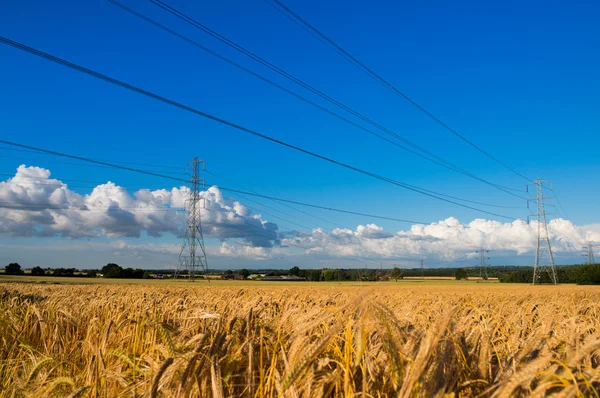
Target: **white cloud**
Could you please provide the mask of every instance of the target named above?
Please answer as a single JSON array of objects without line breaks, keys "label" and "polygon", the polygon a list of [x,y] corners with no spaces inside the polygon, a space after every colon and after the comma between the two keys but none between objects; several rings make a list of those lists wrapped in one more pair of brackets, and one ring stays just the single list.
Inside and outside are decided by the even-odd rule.
[{"label": "white cloud", "polygon": [[[206,206],[201,212],[204,235],[221,240],[220,246],[207,247],[210,256],[263,260],[274,260],[293,256],[299,252],[321,258],[360,258],[385,259],[426,257],[447,260],[470,256],[481,247],[513,255],[531,254],[534,248],[537,224],[518,220],[509,223],[480,219],[463,224],[453,217],[426,225],[413,225],[406,230],[388,231],[375,224],[358,225],[354,230],[337,228],[330,231],[317,227],[309,233],[299,232],[280,232],[277,224],[266,220],[238,201],[226,198],[217,187],[211,187],[202,193]],[[20,165],[14,177],[0,183],[0,234],[17,237],[40,236],[60,236],[75,238],[104,236],[117,239],[106,249],[116,255],[178,255],[179,245],[155,243],[133,244],[119,240],[126,237],[139,237],[143,232],[156,238],[167,234],[181,237],[186,213],[180,212],[190,191],[185,187],[156,190],[143,189],[132,193],[111,182],[96,186],[90,194],[82,195],[70,190],[67,184],[52,178],[49,169]],[[600,242],[600,223],[579,227],[564,219],[554,219],[548,224],[553,248],[557,253],[581,250],[588,240]]]},{"label": "white cloud", "polygon": [[[62,236],[76,238],[103,235],[109,237],[139,237],[144,230],[150,236],[158,237],[168,233],[181,237],[186,215],[177,209],[182,210],[189,191],[186,187],[151,191],[143,189],[130,194],[126,189],[110,182],[96,186],[89,195],[79,195],[60,180],[50,178],[50,170],[20,165],[14,177],[0,183],[0,233],[12,236]],[[266,221],[238,202],[224,197],[216,187],[212,187],[202,194],[206,200],[205,209],[200,210],[205,234],[222,240],[236,238],[247,244],[258,247],[271,247],[277,245],[279,238],[277,225]]]},{"label": "white cloud", "polygon": [[[283,239],[282,245],[302,248],[308,253],[318,253],[338,257],[391,258],[424,256],[448,260],[467,255],[482,247],[492,250],[520,254],[531,252],[535,248],[537,225],[536,221],[529,224],[521,220],[508,223],[478,219],[463,225],[456,219],[452,217],[442,221],[426,225],[414,225],[408,230],[392,234],[373,224],[357,227],[355,231],[347,229],[335,229],[328,233],[322,229],[315,229],[311,233]],[[568,220],[556,219],[549,222],[549,232],[553,248],[557,252],[580,250],[589,234],[576,227]]]}]

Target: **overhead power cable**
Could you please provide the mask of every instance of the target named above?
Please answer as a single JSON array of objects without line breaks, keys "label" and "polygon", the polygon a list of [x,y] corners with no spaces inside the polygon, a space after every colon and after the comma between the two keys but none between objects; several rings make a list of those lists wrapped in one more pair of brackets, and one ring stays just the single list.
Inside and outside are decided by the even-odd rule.
[{"label": "overhead power cable", "polygon": [[[169,211],[182,212],[184,209],[160,208],[162,209],[153,208],[131,207],[96,207],[90,208],[86,206],[68,205],[57,205],[49,203],[12,203],[0,201],[0,208],[13,210],[17,210],[37,212],[47,210],[66,210],[92,212],[118,212],[122,211],[133,212],[162,212]],[[271,232],[279,239],[281,234],[290,233],[295,233],[295,231],[287,230],[283,230],[269,231],[244,221],[240,224],[227,223],[223,222],[211,221],[207,224],[213,227],[223,227],[232,228],[247,233],[265,237],[274,240],[272,236],[267,232]],[[250,231],[241,227],[243,226],[255,229],[257,232]],[[214,213],[214,210],[208,209],[203,209],[209,211]]]},{"label": "overhead power cable", "polygon": [[[52,160],[47,160],[43,159],[45,160],[40,160],[41,163],[51,163],[56,164],[76,166],[81,167],[104,168],[109,168],[106,166],[101,165],[83,164],[79,163],[67,162]],[[21,156],[10,156],[0,155],[0,158],[7,159],[13,159],[21,161],[31,160],[32,159],[27,157]],[[151,172],[155,172],[173,175],[187,175],[182,172],[178,173],[169,171],[156,170],[147,170],[145,171]],[[40,154],[43,155],[45,154]]]},{"label": "overhead power cable", "polygon": [[[428,222],[401,219],[397,218],[370,214],[340,209],[297,201],[285,199],[267,195],[260,194],[252,191],[245,191],[221,186],[217,184],[213,184],[207,183],[207,185],[216,187],[220,190],[237,194],[252,196],[267,199],[284,204],[292,204],[324,210],[366,217],[406,223],[421,224],[428,224]],[[19,176],[19,178],[26,178],[47,180],[52,178],[34,177],[27,177]],[[170,208],[166,209],[162,209],[162,211],[182,211],[182,209],[174,208]],[[55,185],[57,184],[43,183],[32,183],[34,182],[26,184],[35,185]],[[50,209],[78,209],[71,207],[58,207]],[[70,181],[77,181],[94,183],[93,181],[75,180]],[[39,208],[38,204],[32,204],[32,208]],[[11,174],[1,173],[0,175],[11,176]],[[160,176],[164,178],[173,179],[169,176]],[[141,209],[138,207],[130,207],[129,209]],[[94,188],[91,186],[84,186],[88,188]],[[67,180],[56,180],[61,182]],[[215,175],[213,172],[209,174]],[[21,184],[24,182],[19,182],[17,183]],[[155,209],[147,209],[151,211]],[[20,207],[24,209],[26,207]]]},{"label": "overhead power cable", "polygon": [[[244,232],[252,234],[252,233],[241,227],[244,226],[253,228],[258,232],[254,232],[255,235],[260,236],[266,237],[270,240],[275,240],[269,232],[272,232],[278,240],[281,237],[280,234],[295,232],[296,231],[286,231],[274,230],[270,231],[260,227],[256,225],[250,224],[244,221],[242,224],[225,223],[221,222],[217,223],[212,223],[214,227],[229,227]],[[214,210],[208,209],[204,209],[204,210],[215,213]]]},{"label": "overhead power cable", "polygon": [[[275,215],[275,214],[250,206],[246,203],[242,205],[248,208],[257,212],[263,213],[271,217],[281,220],[285,222],[310,231],[312,230],[312,228],[298,223],[287,219],[283,217]],[[261,204],[251,199],[246,198],[246,200],[256,203],[262,206],[267,207],[267,206]],[[229,199],[235,202],[236,200],[230,197]],[[276,211],[278,210],[270,208],[273,210]]]},{"label": "overhead power cable", "polygon": [[[510,190],[517,191],[516,189],[505,187],[488,181],[476,176],[469,172],[449,162],[390,130],[326,94],[292,75],[218,33],[176,9],[159,0],[149,0],[153,3],[195,27],[201,30],[252,59],[258,62],[295,83],[319,96],[329,102],[341,108],[355,116],[401,141],[439,161],[435,161],[425,156],[420,156],[440,165],[440,161],[448,168],[485,183],[507,193],[511,194]],[[389,142],[390,140],[360,126],[358,127]],[[392,142],[395,145],[407,150],[409,149]],[[116,0],[108,0],[114,3]],[[415,153],[411,149],[409,152]]]},{"label": "overhead power cable", "polygon": [[[241,193],[241,194],[269,199],[284,203],[289,203],[309,207],[317,208],[330,211],[363,216],[371,218],[382,219],[401,222],[408,222],[418,224],[427,224],[430,222],[412,221],[389,217],[371,214],[355,212],[331,207],[323,206],[285,199],[272,196],[262,195],[258,193],[228,188],[215,185],[217,188],[234,193]],[[72,155],[26,145],[4,140],[0,140],[3,143],[20,147],[25,147],[34,150],[55,154],[56,156],[73,157],[85,162],[89,162],[94,163],[98,161],[84,157]],[[171,180],[186,182],[186,180],[162,174],[153,173],[154,176]],[[132,168],[127,168],[128,171],[146,174],[148,174],[143,170]],[[105,165],[119,169],[122,169],[122,166],[104,162]]]},{"label": "overhead power cable", "polygon": [[[1,36],[0,42],[25,52],[29,53],[113,84],[127,89],[187,111],[203,117],[237,129],[280,145],[353,171],[406,189],[433,198],[465,208],[507,219],[514,219],[514,218],[481,209],[441,197],[437,195],[403,183],[330,158],[302,148],[218,117],[132,85],[49,54]],[[28,149],[37,149],[33,147],[4,140],[0,140],[0,143]],[[114,165],[124,170],[136,171],[136,169],[126,166]],[[157,173],[142,171],[144,175],[160,176]],[[81,157],[69,155],[65,157],[82,160]],[[40,150],[46,153],[58,154],[57,152],[48,150]],[[107,162],[93,161],[98,164],[107,165]],[[174,177],[170,178],[174,180],[184,180]]]},{"label": "overhead power cable", "polygon": [[[264,210],[255,208],[248,205],[245,202],[243,205],[257,212],[266,214],[273,217],[277,218],[291,224],[302,228],[310,231],[312,228],[308,226],[303,225],[280,216],[275,215]],[[249,201],[254,203],[259,206],[264,207],[276,212],[286,215],[286,216],[295,218],[297,218],[293,216],[280,210],[270,206],[264,204],[253,199],[248,198],[242,194],[236,194],[236,196],[243,198],[244,201]],[[229,197],[229,199],[235,202],[239,202],[239,199],[234,199],[233,197]]]},{"label": "overhead power cable", "polygon": [[[268,199],[305,215],[337,227],[344,228],[339,224],[335,223],[325,219],[299,209],[290,205],[286,203],[281,202],[274,199]],[[206,170],[205,172],[213,176],[224,180],[234,185],[240,189],[251,192],[251,193],[258,194],[258,193],[249,189],[222,176],[218,175],[213,172]]]},{"label": "overhead power cable", "polygon": [[328,43],[331,49],[331,45],[349,61],[360,69],[364,71],[383,86],[389,89],[404,100],[438,124],[489,158],[515,174],[528,181],[533,181],[512,167],[511,167],[480,147],[451,127],[429,111],[417,103],[408,96],[371,69],[323,33],[293,11],[279,0],[271,0],[275,3],[291,16]]},{"label": "overhead power cable", "polygon": [[[392,134],[397,138],[424,153],[406,147],[352,121],[345,117],[322,106],[292,91],[269,79],[239,64],[234,61],[211,50],[199,43],[124,5],[115,0],[108,0],[114,4],[135,16],[198,48],[215,57],[257,78],[274,87],[289,94],[302,101],[345,122],[404,150],[446,168],[477,180],[487,184],[519,198],[525,199],[507,191],[511,190],[518,191],[518,190],[493,183],[476,176],[469,172],[447,161],[409,141],[408,139]],[[309,90],[316,93],[330,102],[338,105],[337,101],[329,97],[305,83],[302,81],[302,86],[306,88],[311,87]],[[286,77],[292,75],[280,73],[280,69],[274,66],[261,58],[259,62],[267,64],[272,69]],[[228,40],[212,30],[206,33],[217,35],[216,38]],[[258,57],[244,49],[243,53],[247,55],[252,54],[251,58]],[[236,44],[234,48],[241,49],[242,47]],[[341,108],[350,112],[350,108],[344,107]],[[290,80],[296,82],[300,79],[294,78]],[[172,11],[167,10],[173,13],[177,10]],[[193,21],[200,25],[197,21]],[[209,29],[203,25],[204,28]]]},{"label": "overhead power cable", "polygon": [[[82,180],[66,178],[68,179],[61,179],[50,177],[26,176],[7,173],[0,173],[0,176],[4,176],[9,177],[10,183],[19,184],[39,185],[58,186],[64,184],[69,188],[73,187],[86,188],[95,188],[99,185],[103,185],[113,181],[109,180],[105,181]],[[142,189],[155,190],[165,189],[164,185],[156,187],[145,185],[123,185],[114,183],[115,185],[130,190],[138,190]],[[54,182],[41,182],[37,181],[31,182],[27,182],[21,181],[21,179],[32,180],[37,180],[56,181]],[[0,183],[9,183],[9,181],[0,179]],[[78,183],[95,184],[93,185],[79,185]],[[73,185],[70,183],[75,183],[78,185]]]},{"label": "overhead power cable", "polygon": [[372,215],[370,216],[366,213],[357,212],[345,210],[338,209],[330,207],[311,204],[301,202],[297,201],[278,198],[271,196],[242,191],[230,188],[219,186],[221,185],[215,185],[218,189],[226,191],[236,193],[242,193],[246,195],[254,196],[263,198],[268,199],[272,199],[281,202],[305,206],[319,209],[354,215],[387,220],[407,223],[418,224],[427,224],[429,223],[411,220],[401,219],[392,217],[380,216]]},{"label": "overhead power cable", "polygon": [[48,203],[17,203],[0,201],[0,208],[5,208],[17,210],[44,211],[42,210],[67,210],[92,212],[101,211],[115,212],[116,211],[147,212],[182,212],[184,209],[176,208],[161,208],[122,206],[99,206],[89,207],[84,204],[77,204],[73,203],[64,205],[60,205]]},{"label": "overhead power cable", "polygon": [[[118,161],[103,159],[96,159],[96,160],[109,162],[113,163],[124,164],[148,167],[156,167],[160,168],[180,170],[182,167],[163,165],[151,164],[126,161]],[[4,147],[0,146],[0,150],[15,151],[27,153],[38,153],[40,152],[16,148],[12,148]],[[186,174],[179,172],[162,172],[169,174]]]},{"label": "overhead power cable", "polygon": [[[30,149],[39,152],[64,157],[95,164],[102,165],[107,167],[120,169],[139,173],[157,177],[165,178],[177,181],[188,182],[185,179],[176,177],[168,176],[164,174],[139,169],[98,160],[54,151],[13,142],[4,140],[0,140],[0,143],[26,149]],[[1,42],[3,38],[0,37]]]},{"label": "overhead power cable", "polygon": [[[69,188],[86,188],[91,189],[95,188],[99,185],[106,184],[106,182],[77,180],[59,179],[46,177],[18,176],[19,181],[10,181],[19,185],[44,186],[59,188],[64,184]],[[312,230],[312,228],[273,214],[266,211],[249,206],[248,204],[244,203],[244,206],[256,211],[308,230]],[[291,217],[298,218],[282,211],[266,205],[255,200],[246,197],[241,194],[237,194],[246,200]],[[98,185],[74,185],[67,182],[69,181],[76,181],[96,184]],[[118,185],[120,188],[131,189],[149,189],[143,186],[136,186],[138,187]],[[29,182],[20,181],[20,179],[37,180],[53,180],[53,182],[27,181]],[[16,177],[12,174],[4,173],[0,173],[0,176]],[[0,180],[0,184],[7,182]],[[232,198],[229,198],[231,200],[238,201]]]}]

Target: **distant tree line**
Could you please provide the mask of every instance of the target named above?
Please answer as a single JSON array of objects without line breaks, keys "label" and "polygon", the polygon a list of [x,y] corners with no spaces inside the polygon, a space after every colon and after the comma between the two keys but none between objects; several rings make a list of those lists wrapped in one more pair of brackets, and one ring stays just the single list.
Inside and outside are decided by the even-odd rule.
[{"label": "distant tree line", "polygon": [[[45,276],[68,277],[97,277],[97,270],[90,270],[80,271],[75,268],[50,268],[44,269],[38,266],[36,266],[31,269],[30,275],[35,276]],[[5,274],[10,275],[22,275],[25,273],[21,268],[20,264],[16,263],[11,263],[5,267]]]},{"label": "distant tree line", "polygon": [[147,279],[151,278],[150,274],[142,269],[124,268],[118,265],[113,263],[109,263],[101,269],[101,273],[104,278],[112,278],[135,279]]},{"label": "distant tree line", "polygon": [[[288,270],[257,270],[253,272],[269,276],[292,275],[303,277],[308,281],[316,282],[321,281],[374,281],[399,280],[408,277],[418,277],[422,275],[426,277],[452,277],[458,280],[466,280],[470,278],[479,278],[480,272],[479,267],[447,268],[427,268],[423,270],[419,268],[403,269],[396,267],[392,269],[333,269],[329,268],[319,269],[302,269],[296,266]],[[560,283],[591,284],[600,284],[600,264],[594,265],[573,265],[557,267],[557,275]],[[533,267],[514,266],[495,266],[487,268],[488,278],[496,278],[505,283],[531,283],[533,279]],[[225,271],[226,279],[245,279],[250,272],[244,269],[237,272],[231,271]],[[542,272],[539,283],[550,283],[550,278],[546,272]]]},{"label": "distant tree line", "polygon": [[[428,269],[421,271],[421,269],[403,269],[396,267],[392,269],[334,269],[330,268],[316,269],[301,269],[298,267],[294,267],[288,271],[282,270],[264,270],[266,276],[289,275],[293,275],[303,277],[308,281],[370,281],[377,281],[400,280],[406,277],[418,277],[422,275],[426,277],[453,277],[458,280],[470,277],[479,276],[479,271],[462,268],[448,268]],[[488,275],[493,277],[500,274],[500,272],[488,272]]]},{"label": "distant tree line", "polygon": [[[95,278],[99,276],[99,274],[106,278],[117,278],[134,279],[151,278],[150,274],[142,269],[125,268],[113,263],[105,265],[98,273],[98,270],[86,270],[80,271],[75,268],[50,268],[44,269],[38,266],[32,267],[30,274],[32,276],[74,277],[86,277]],[[24,272],[18,263],[9,263],[5,268],[5,275],[23,275]]]},{"label": "distant tree line", "polygon": [[[423,270],[419,268],[403,269],[396,267],[392,269],[337,269],[333,268],[313,269],[302,269],[296,266],[288,270],[257,270],[252,272],[269,276],[293,275],[304,278],[308,281],[316,282],[321,281],[375,281],[398,280],[407,277],[418,277],[422,274],[426,277],[453,277],[458,280],[467,279],[471,277],[479,277],[479,267],[463,268],[427,268]],[[114,263],[109,263],[100,270],[85,270],[81,271],[74,268],[48,268],[44,269],[38,266],[32,268],[30,275],[35,276],[80,277],[89,277],[93,278],[101,276],[105,278],[144,279],[154,278],[149,272],[142,269],[124,268]],[[591,265],[581,265],[561,266],[557,267],[557,274],[559,283],[572,283],[584,285],[600,285],[600,263]],[[502,283],[532,283],[533,277],[533,267],[511,266],[496,266],[487,268],[489,277],[497,277]],[[235,272],[230,270],[221,273],[223,279],[246,279],[251,274],[246,268]],[[24,271],[18,263],[11,263],[4,267],[5,275],[23,275]],[[541,271],[539,283],[551,283],[548,273]],[[162,270],[155,273],[171,277],[172,271]]]},{"label": "distant tree line", "polygon": [[[573,283],[583,285],[600,285],[600,264],[595,264],[589,265],[585,265],[567,266],[562,266],[556,267],[557,276],[559,283]],[[533,279],[533,267],[524,267],[516,271],[505,273],[500,276],[500,282],[509,283],[532,283]],[[552,283],[549,274],[545,271],[541,269],[539,283]]]}]

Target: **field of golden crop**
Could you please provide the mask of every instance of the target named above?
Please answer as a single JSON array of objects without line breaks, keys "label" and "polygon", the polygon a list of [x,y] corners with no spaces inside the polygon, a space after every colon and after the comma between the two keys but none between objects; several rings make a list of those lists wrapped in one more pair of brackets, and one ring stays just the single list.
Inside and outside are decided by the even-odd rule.
[{"label": "field of golden crop", "polygon": [[324,396],[405,397],[479,396],[488,397],[535,396],[597,396],[600,389],[600,288],[566,286],[550,287],[487,285],[426,286],[386,285],[354,286],[208,286],[200,283],[188,287],[104,285],[41,285],[8,283],[0,285],[0,397],[43,397],[50,396],[93,397],[320,397]]}]

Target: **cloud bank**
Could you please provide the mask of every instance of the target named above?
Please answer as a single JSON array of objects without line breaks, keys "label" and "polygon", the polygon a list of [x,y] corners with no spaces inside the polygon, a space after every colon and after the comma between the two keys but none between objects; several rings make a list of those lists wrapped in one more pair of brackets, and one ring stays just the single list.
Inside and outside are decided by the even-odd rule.
[{"label": "cloud bank", "polygon": [[[202,193],[206,206],[201,212],[204,235],[221,241],[208,249],[212,255],[260,260],[277,258],[299,254],[320,257],[389,259],[425,257],[446,260],[472,254],[481,247],[491,250],[520,255],[533,252],[535,245],[537,225],[519,220],[509,223],[480,219],[463,224],[453,217],[426,225],[413,225],[405,230],[389,231],[375,224],[360,225],[353,229],[335,229],[328,231],[322,228],[316,228],[309,232],[290,231],[282,232],[277,224],[267,220],[238,201],[226,198],[217,187],[211,187]],[[62,181],[52,178],[49,170],[37,167],[20,165],[12,178],[0,182],[0,235],[16,237],[37,237],[58,236],[72,238],[91,238],[104,236],[115,239],[140,237],[144,234],[156,238],[167,235],[181,237],[185,222],[184,204],[189,191],[186,187],[157,190],[142,189],[131,193],[124,188],[110,182],[96,186],[89,194],[82,195],[72,190]],[[556,252],[569,252],[580,250],[589,241],[600,242],[600,225],[577,226],[566,219],[554,219],[548,224],[553,248]],[[161,241],[155,244],[129,245],[115,248],[115,254],[143,250],[149,252],[161,248]]]},{"label": "cloud bank", "polygon": [[[68,185],[57,179],[53,179],[49,170],[37,167],[21,165],[17,170],[15,176],[0,183],[0,233],[14,237],[35,236],[60,236],[74,238],[106,236],[111,238],[124,237],[140,237],[143,232],[152,237],[160,237],[166,234],[181,236],[185,222],[184,204],[189,192],[188,187],[177,187],[170,190],[139,190],[131,194],[124,188],[109,182],[96,186],[89,195],[81,195],[69,189]],[[224,197],[217,187],[212,187],[203,193],[206,208],[201,211],[204,233],[219,240],[238,239],[243,244],[255,247],[272,247],[279,242],[278,228],[276,224],[266,221],[239,202]]]}]

